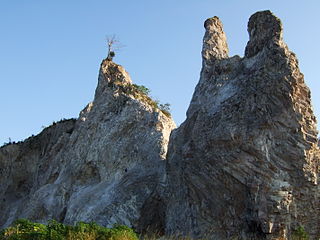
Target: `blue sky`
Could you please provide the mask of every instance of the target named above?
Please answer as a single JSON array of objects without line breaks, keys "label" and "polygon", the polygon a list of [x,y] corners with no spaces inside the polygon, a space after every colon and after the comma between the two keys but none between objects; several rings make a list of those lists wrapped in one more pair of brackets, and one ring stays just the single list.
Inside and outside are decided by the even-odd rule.
[{"label": "blue sky", "polygon": [[204,31],[203,23],[208,17],[219,16],[223,23],[228,40],[231,55],[243,55],[248,36],[247,31],[247,21],[254,12],[268,9],[275,13],[282,20],[284,27],[284,38],[291,50],[297,54],[301,70],[305,76],[305,80],[312,92],[312,101],[317,118],[320,119],[320,83],[319,79],[320,33],[320,0],[301,1],[289,0],[276,1],[238,0],[215,1],[211,0],[134,0],[111,0],[57,0],[53,1],[33,0],[0,0],[0,71],[1,91],[0,98],[2,105],[0,128],[0,145],[9,140],[18,141],[40,132],[42,127],[64,118],[77,117],[81,109],[92,100],[97,82],[97,76],[100,63],[106,54],[106,35],[116,34],[124,46],[113,60],[126,68],[135,83],[144,85],[151,89],[153,96],[162,102],[171,104],[172,114],[178,125],[183,121],[195,86],[198,82],[201,65],[201,48]]}]

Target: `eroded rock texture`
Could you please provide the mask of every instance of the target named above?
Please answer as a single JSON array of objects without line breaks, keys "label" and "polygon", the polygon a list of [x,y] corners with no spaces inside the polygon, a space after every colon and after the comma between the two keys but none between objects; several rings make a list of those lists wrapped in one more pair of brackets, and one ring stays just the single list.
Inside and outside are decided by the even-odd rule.
[{"label": "eroded rock texture", "polygon": [[147,204],[154,206],[153,198],[157,196],[157,186],[164,174],[164,161],[170,132],[175,126],[173,120],[151,105],[152,101],[132,86],[130,77],[122,67],[110,61],[104,60],[101,65],[94,101],[87,106],[80,114],[79,119],[75,121],[63,121],[45,129],[40,135],[31,138],[22,143],[9,145],[1,148],[0,153],[1,172],[0,179],[1,184],[0,191],[1,200],[0,207],[0,226],[8,226],[14,220],[18,218],[26,218],[36,221],[45,222],[49,219],[53,219],[70,224],[79,221],[94,221],[100,224],[110,226],[115,223],[123,224],[143,230],[146,221],[142,212]]},{"label": "eroded rock texture", "polygon": [[249,39],[243,59],[238,56],[228,57],[228,48],[220,20],[216,17],[209,19],[205,22],[205,33],[202,52],[203,66],[199,82],[195,90],[187,115],[186,121],[171,134],[166,167],[167,173],[167,195],[166,230],[167,234],[182,234],[197,237],[209,236],[215,239],[291,239],[297,226],[303,226],[313,239],[320,238],[319,165],[320,155],[317,136],[316,121],[311,107],[309,91],[298,68],[298,62],[294,54],[289,51],[282,38],[282,26],[280,20],[269,11],[256,12],[250,19],[248,25]]},{"label": "eroded rock texture", "polygon": [[303,226],[313,240],[320,238],[319,167],[320,156],[315,118],[310,104],[310,92],[304,83],[303,76],[299,71],[297,59],[282,40],[282,26],[280,20],[268,11],[255,13],[249,20],[248,29],[250,39],[245,50],[245,57],[228,57],[228,47],[220,20],[216,16],[205,21],[205,33],[202,52],[203,64],[199,83],[196,88],[184,123],[171,134],[168,155],[167,148],[170,132],[176,127],[171,118],[156,109],[154,102],[135,87],[127,73],[122,67],[108,60],[102,62],[94,101],[83,110],[77,120],[62,121],[47,128],[40,134],[21,143],[8,145],[0,148],[0,226],[7,226],[18,218],[28,218],[35,221],[46,222],[49,218],[70,224],[79,221],[92,221],[109,226],[115,223],[131,226],[141,232],[155,232],[170,235],[184,235],[212,239],[291,239],[298,227]]}]

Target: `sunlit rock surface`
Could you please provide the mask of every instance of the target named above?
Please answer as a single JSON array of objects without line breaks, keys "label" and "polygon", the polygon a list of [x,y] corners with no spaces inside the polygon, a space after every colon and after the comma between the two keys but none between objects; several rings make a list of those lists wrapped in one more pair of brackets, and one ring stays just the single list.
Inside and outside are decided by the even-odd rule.
[{"label": "sunlit rock surface", "polygon": [[282,38],[282,24],[269,10],[252,14],[248,24],[249,39],[243,59],[238,56],[228,57],[228,48],[220,20],[216,17],[209,19],[205,22],[205,33],[202,52],[203,64],[200,78],[187,113],[187,119],[171,136],[167,159],[167,208],[165,221],[167,234],[182,234],[197,237],[210,236],[214,239],[237,239],[241,236],[245,239],[291,239],[293,231],[302,225],[313,239],[318,239],[320,234],[319,175],[319,150],[317,137],[316,120],[311,107],[309,91],[298,68],[298,62],[294,54],[289,51]]},{"label": "sunlit rock surface", "polygon": [[173,131],[175,124],[168,114],[158,109],[152,100],[137,90],[126,71],[120,66],[108,60],[102,61],[94,101],[81,111],[78,119],[61,121],[45,129],[38,135],[16,144],[10,144],[0,148],[0,227],[6,227],[19,217],[42,222],[53,219],[69,224],[79,221],[94,221],[100,224],[110,226],[115,223],[127,225],[142,233],[151,232],[161,235],[184,235],[190,237],[212,239],[293,239],[296,229],[303,227],[312,240],[320,238],[319,167],[320,156],[315,117],[311,106],[310,93],[299,70],[296,56],[289,50],[282,38],[282,26],[280,20],[268,10],[251,15],[248,26],[250,39],[246,47],[244,57],[229,57],[226,37],[218,17],[208,19],[205,24],[202,55],[203,61],[200,77],[187,112],[187,119],[180,127]]},{"label": "sunlit rock surface", "polygon": [[126,71],[120,66],[110,61],[104,60],[101,65],[98,83],[94,99],[80,114],[78,120],[63,121],[47,128],[39,135],[31,138],[22,143],[5,146],[0,149],[1,174],[0,179],[1,183],[0,192],[1,199],[0,208],[0,226],[7,226],[14,220],[18,218],[26,218],[42,222],[52,219],[71,224],[78,221],[93,221],[110,226],[115,223],[123,224],[143,229],[144,219],[141,215],[141,209],[156,195],[158,183],[162,181],[164,173],[164,164],[170,132],[175,126],[173,120],[157,109],[133,95],[131,79]]}]

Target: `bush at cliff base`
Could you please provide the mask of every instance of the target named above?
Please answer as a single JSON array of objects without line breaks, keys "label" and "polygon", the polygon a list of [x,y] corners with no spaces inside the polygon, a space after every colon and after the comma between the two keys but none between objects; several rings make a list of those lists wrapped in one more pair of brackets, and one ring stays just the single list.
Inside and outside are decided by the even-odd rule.
[{"label": "bush at cliff base", "polygon": [[125,226],[120,225],[116,225],[112,228],[108,228],[100,226],[95,223],[88,223],[80,222],[73,226],[65,225],[52,220],[46,225],[32,222],[24,219],[16,220],[13,225],[5,229],[1,230],[0,235],[0,240],[138,240],[136,233],[131,229]]}]

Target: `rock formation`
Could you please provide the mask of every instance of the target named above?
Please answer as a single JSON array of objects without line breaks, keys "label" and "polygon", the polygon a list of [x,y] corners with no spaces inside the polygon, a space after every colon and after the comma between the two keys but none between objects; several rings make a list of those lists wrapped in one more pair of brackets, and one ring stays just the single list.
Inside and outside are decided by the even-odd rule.
[{"label": "rock formation", "polygon": [[256,12],[249,20],[248,29],[250,39],[246,47],[244,57],[229,57],[226,38],[220,20],[216,17],[206,20],[202,54],[203,62],[200,79],[187,112],[187,119],[180,127],[173,131],[175,124],[165,112],[160,111],[152,100],[134,85],[123,68],[109,60],[104,60],[101,65],[94,101],[81,112],[78,119],[61,121],[45,129],[38,136],[32,137],[21,143],[8,145],[0,148],[0,226],[7,226],[20,217],[42,222],[52,219],[71,224],[77,221],[92,221],[109,226],[116,222],[133,227],[141,232],[152,231],[168,235],[183,235],[197,238],[224,239],[292,239],[299,227],[303,227],[313,240],[320,237],[320,196],[319,178],[320,154],[317,136],[316,121],[311,107],[310,92],[304,83],[303,76],[299,71],[297,59],[282,40],[282,23],[270,11]]},{"label": "rock formation", "polygon": [[298,62],[294,54],[289,51],[282,38],[282,26],[280,20],[269,11],[256,12],[249,20],[248,29],[250,39],[245,50],[245,57],[228,57],[228,48],[220,20],[216,17],[208,19],[205,23],[206,32],[204,37],[202,54],[203,64],[199,83],[196,87],[187,115],[186,121],[171,134],[167,160],[167,207],[165,224],[167,234],[180,234],[196,237],[210,236],[214,239],[237,239],[241,236],[245,239],[291,239],[298,227],[303,226],[313,239],[320,236],[319,171],[320,152],[317,143],[316,121],[310,104],[310,92],[304,83],[303,77],[298,68]]},{"label": "rock formation", "polygon": [[45,223],[48,219],[55,219],[69,224],[79,221],[94,221],[101,224],[110,226],[115,223],[136,227],[143,223],[140,211],[146,203],[150,196],[156,196],[156,188],[164,173],[164,163],[170,131],[176,126],[171,118],[152,106],[153,101],[132,85],[130,77],[122,67],[110,61],[103,60],[100,70],[98,84],[93,102],[84,109],[77,120],[63,121],[45,129],[42,133],[21,143],[8,145],[0,149],[1,174],[0,179],[1,184],[0,191],[1,200],[0,207],[0,226],[8,226],[14,220],[18,218],[26,218]]}]

